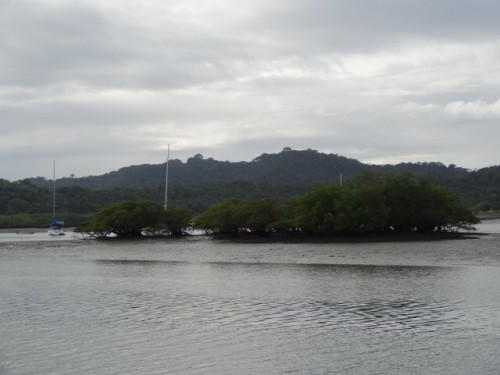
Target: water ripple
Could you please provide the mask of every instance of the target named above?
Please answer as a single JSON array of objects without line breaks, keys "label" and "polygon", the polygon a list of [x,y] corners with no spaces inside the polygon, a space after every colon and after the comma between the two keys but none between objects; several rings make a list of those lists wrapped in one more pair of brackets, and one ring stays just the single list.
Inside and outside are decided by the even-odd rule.
[{"label": "water ripple", "polygon": [[[142,262],[108,263],[65,262],[64,267],[57,263],[35,261],[28,263],[22,261],[0,266],[0,310],[2,318],[0,326],[0,373],[19,375],[40,373],[53,375],[80,374],[191,374],[224,373],[238,374],[328,373],[357,374],[435,373],[459,375],[496,373],[491,369],[498,369],[500,298],[498,287],[499,272],[495,269],[424,269],[376,268],[246,265],[224,265],[220,266]],[[465,358],[458,366],[456,358]]]},{"label": "water ripple", "polygon": [[119,325],[162,325],[171,328],[182,326],[204,326],[213,329],[230,326],[243,328],[248,327],[264,329],[277,328],[320,328],[325,329],[352,328],[384,330],[425,330],[442,329],[447,326],[451,327],[460,317],[456,304],[447,302],[423,302],[415,300],[405,300],[383,301],[379,300],[363,301],[293,300],[281,300],[265,301],[246,298],[234,298],[184,293],[172,294],[156,294],[152,292],[114,294],[112,300],[97,295],[92,298],[84,300],[65,299],[46,301],[35,296],[18,302],[14,297],[3,302],[3,317],[18,320],[36,316],[38,321],[77,321],[93,326],[99,326],[108,324]]}]

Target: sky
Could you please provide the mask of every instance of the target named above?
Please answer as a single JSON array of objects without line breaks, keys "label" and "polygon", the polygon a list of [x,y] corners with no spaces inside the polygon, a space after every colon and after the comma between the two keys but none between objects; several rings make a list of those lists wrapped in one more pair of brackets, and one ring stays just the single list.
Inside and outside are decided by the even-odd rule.
[{"label": "sky", "polygon": [[263,153],[276,153],[287,147],[337,154],[372,164],[396,164],[402,162],[438,162],[476,169],[500,164],[500,2],[496,0],[58,0],[0,0],[0,178],[12,181],[30,177],[52,177],[54,159],[57,166],[57,177],[100,175],[131,165],[165,163],[170,144],[170,158],[184,160],[197,154],[223,161],[250,161]]}]

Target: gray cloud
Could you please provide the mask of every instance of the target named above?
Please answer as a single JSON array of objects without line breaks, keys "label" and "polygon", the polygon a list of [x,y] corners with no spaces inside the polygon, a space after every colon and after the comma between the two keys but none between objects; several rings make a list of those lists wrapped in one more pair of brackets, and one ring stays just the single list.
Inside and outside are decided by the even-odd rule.
[{"label": "gray cloud", "polygon": [[285,146],[336,153],[374,163],[409,161],[442,161],[474,169],[499,163],[500,155],[494,140],[499,139],[500,25],[496,19],[500,4],[492,0],[424,1],[312,0],[268,1],[186,0],[164,2],[157,0],[6,0],[0,1],[0,122],[3,126],[0,141],[0,178],[14,179],[50,174],[52,159],[59,159],[60,174],[90,175],[103,173],[131,164],[164,162],[166,145],[171,143],[173,157],[185,159],[197,153],[223,160],[249,160],[265,152],[278,152]]}]

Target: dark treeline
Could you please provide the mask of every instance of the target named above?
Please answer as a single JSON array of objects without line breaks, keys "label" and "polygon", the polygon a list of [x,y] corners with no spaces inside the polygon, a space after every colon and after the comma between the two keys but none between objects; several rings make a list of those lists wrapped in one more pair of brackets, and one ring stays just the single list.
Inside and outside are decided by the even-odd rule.
[{"label": "dark treeline", "polygon": [[370,173],[365,173],[354,179],[352,189],[342,185],[325,185],[302,194],[283,201],[272,199],[244,200],[240,199],[225,199],[208,207],[192,221],[189,211],[172,206],[166,210],[157,203],[149,201],[125,201],[103,207],[87,222],[74,229],[84,237],[106,237],[111,234],[121,237],[166,236],[180,236],[188,225],[216,235],[229,235],[236,238],[244,234],[267,236],[277,233],[287,233],[291,235],[304,234],[312,236],[367,235],[386,233],[398,234],[405,233],[455,232],[460,229],[471,229],[478,220],[460,201],[456,195],[447,188],[431,184],[424,180],[409,174],[384,178]]},{"label": "dark treeline", "polygon": [[[396,165],[374,166],[337,155],[320,153],[314,150],[297,151],[286,148],[278,154],[264,154],[250,162],[233,163],[206,159],[201,155],[196,155],[185,163],[178,160],[171,160],[169,166],[169,203],[188,210],[195,216],[210,206],[225,199],[257,200],[270,198],[280,202],[324,185],[339,184],[341,174],[344,186],[351,187],[360,173],[369,171],[381,176],[389,176],[409,172],[432,183],[448,187],[475,213],[500,212],[500,166],[471,171],[453,165],[445,166],[440,163],[404,163]],[[91,213],[106,205],[128,200],[137,201],[147,200],[163,204],[164,194],[165,164],[131,166],[100,176],[77,178],[61,178],[56,181],[57,193],[57,213],[65,218],[67,226],[73,226],[87,219]],[[52,181],[40,177],[13,182],[0,179],[0,227],[33,226],[34,222],[46,223],[52,212]]]},{"label": "dark treeline", "polygon": [[479,220],[460,201],[452,191],[444,187],[437,186],[410,175],[395,176],[382,179],[372,174],[364,174],[356,179],[353,189],[338,185],[329,185],[318,188],[280,203],[272,199],[256,200],[252,201],[246,200],[228,199],[211,206],[197,217],[196,226],[216,234],[230,234],[236,237],[242,233],[250,233],[264,235],[277,232],[302,233],[313,235],[352,235],[382,233],[403,233],[416,232],[420,233],[456,231],[458,229],[470,229]]},{"label": "dark treeline", "polygon": [[[195,215],[201,212],[209,206],[226,198],[249,199],[260,199],[270,197],[279,197],[283,199],[302,193],[303,189],[293,186],[266,184],[257,184],[245,181],[235,181],[226,183],[216,183],[187,186],[170,184],[169,189],[169,204],[184,208]],[[53,191],[49,188],[43,188],[33,185],[31,181],[27,180],[12,182],[0,179],[0,228],[29,227],[45,227],[52,216],[53,204]],[[164,205],[164,184],[160,184],[156,189],[135,189],[115,188],[107,190],[95,190],[78,187],[62,187],[56,189],[56,209],[57,215],[63,217],[67,226],[74,226],[88,219],[89,215],[104,206],[128,200],[133,201],[151,201]]]},{"label": "dark treeline", "polygon": [[[30,227],[37,228],[48,226],[53,210],[53,193],[52,189],[41,188],[34,185],[28,180],[12,182],[0,179],[0,228]],[[95,190],[84,189],[79,187],[64,187],[57,189],[56,209],[57,215],[64,218],[66,226],[74,226],[86,220],[101,207],[126,200],[142,200],[151,199],[152,195],[142,190],[127,189]]]},{"label": "dark treeline", "polygon": [[[218,161],[198,154],[184,162],[177,160],[171,160],[169,166],[169,184],[172,188],[170,195],[176,205],[188,208],[194,212],[199,212],[222,198],[255,199],[267,197],[283,199],[326,184],[338,184],[342,173],[344,184],[349,185],[352,178],[365,171],[370,171],[384,175],[392,175],[408,172],[439,185],[446,186],[456,193],[465,204],[475,212],[494,210],[500,210],[500,165],[471,171],[452,164],[447,166],[439,162],[421,163],[402,163],[395,165],[371,165],[338,155],[321,153],[315,150],[292,150],[286,147],[282,152],[271,154],[263,154],[249,162],[236,162]],[[125,167],[103,175],[77,178],[62,178],[57,181],[57,187],[76,187],[92,190],[101,190],[125,189],[134,191],[138,199],[146,198],[155,200],[161,198],[165,175],[165,164],[149,165],[150,164]],[[36,186],[48,189],[52,187],[52,181],[39,177],[29,180]],[[67,191],[74,195],[75,191]]]}]

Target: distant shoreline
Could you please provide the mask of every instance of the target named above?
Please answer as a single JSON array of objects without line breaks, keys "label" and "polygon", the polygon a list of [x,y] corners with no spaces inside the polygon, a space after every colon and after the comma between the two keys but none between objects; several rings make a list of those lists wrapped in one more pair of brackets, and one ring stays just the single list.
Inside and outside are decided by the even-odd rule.
[{"label": "distant shoreline", "polygon": [[[45,228],[0,228],[0,233],[23,234],[29,234],[42,233],[47,232],[48,228],[49,227]],[[68,231],[72,231],[74,229],[72,228],[67,228],[64,230]]]},{"label": "distant shoreline", "polygon": [[0,233],[12,233],[17,234],[15,233],[22,234],[28,234],[41,233],[47,231],[47,229],[39,228],[0,228]]}]

